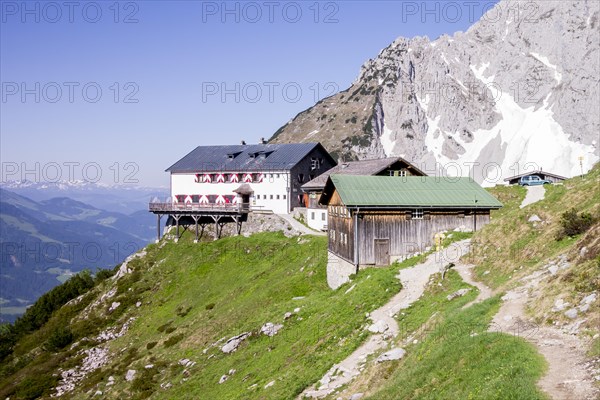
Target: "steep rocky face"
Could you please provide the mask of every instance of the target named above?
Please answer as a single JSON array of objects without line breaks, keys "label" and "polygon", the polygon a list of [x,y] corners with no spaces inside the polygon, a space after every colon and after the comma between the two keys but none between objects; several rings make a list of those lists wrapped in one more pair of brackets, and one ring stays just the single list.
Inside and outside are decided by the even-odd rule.
[{"label": "steep rocky face", "polygon": [[399,38],[362,66],[357,80],[346,90],[323,100],[295,117],[272,137],[272,142],[320,141],[336,156],[347,160],[391,156],[402,156],[412,161],[431,174],[440,170],[449,175],[473,175],[477,181],[489,184],[500,182],[502,178],[538,168],[569,177],[581,173],[580,156],[585,172],[599,159],[599,149],[600,3],[594,0],[570,1],[506,1],[500,2],[467,31],[441,37],[433,41],[420,36],[412,39]]}]

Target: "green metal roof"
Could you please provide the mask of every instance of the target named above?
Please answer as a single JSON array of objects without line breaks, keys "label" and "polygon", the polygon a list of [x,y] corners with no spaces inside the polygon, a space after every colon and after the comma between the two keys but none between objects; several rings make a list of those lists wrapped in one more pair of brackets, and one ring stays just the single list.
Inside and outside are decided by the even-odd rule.
[{"label": "green metal roof", "polygon": [[468,178],[438,177],[419,177],[415,176],[399,177],[375,176],[330,175],[330,179],[338,192],[343,202],[347,206],[416,207],[454,208],[459,207],[496,209],[502,207],[501,203],[472,179]]}]

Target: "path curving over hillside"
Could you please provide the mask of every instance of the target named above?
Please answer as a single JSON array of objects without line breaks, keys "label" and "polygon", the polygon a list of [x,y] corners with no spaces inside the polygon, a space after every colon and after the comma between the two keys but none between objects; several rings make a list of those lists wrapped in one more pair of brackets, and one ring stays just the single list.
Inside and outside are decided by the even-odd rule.
[{"label": "path curving over hillside", "polygon": [[467,253],[469,248],[469,239],[452,244],[452,260],[448,260],[446,252],[442,251],[431,254],[425,261],[410,268],[402,269],[397,277],[402,282],[402,289],[386,304],[370,313],[373,324],[367,328],[373,333],[368,340],[343,361],[331,367],[321,380],[301,394],[299,398],[323,398],[329,395],[339,388],[349,383],[361,373],[368,357],[391,346],[392,340],[399,334],[399,327],[395,317],[400,311],[407,308],[421,297],[431,276],[439,271],[451,261],[455,262],[463,255]]},{"label": "path curving over hillside", "polygon": [[[544,357],[548,363],[548,370],[538,383],[539,387],[554,400],[594,400],[600,398],[600,391],[594,387],[592,374],[585,368],[586,358],[585,347],[580,338],[575,335],[568,334],[554,327],[545,325],[539,325],[530,320],[525,311],[527,303],[530,299],[530,292],[536,289],[540,281],[545,278],[547,271],[539,270],[520,280],[521,285],[509,291],[502,297],[503,303],[498,312],[494,317],[488,330],[492,332],[500,332],[520,337],[533,344]],[[493,291],[482,283],[474,280],[471,275],[471,266],[462,265],[456,268],[464,281],[475,286],[480,290],[480,294],[473,303],[485,300],[493,295]]]}]

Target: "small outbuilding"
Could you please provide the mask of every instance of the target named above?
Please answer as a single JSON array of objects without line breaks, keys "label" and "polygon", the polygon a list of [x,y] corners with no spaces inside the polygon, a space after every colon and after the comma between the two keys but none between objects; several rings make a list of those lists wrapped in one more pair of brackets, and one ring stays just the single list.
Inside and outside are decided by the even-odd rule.
[{"label": "small outbuilding", "polygon": [[437,233],[450,230],[475,231],[490,221],[490,211],[502,207],[500,202],[470,178],[451,178],[407,176],[403,177],[331,175],[328,179],[319,203],[328,206],[328,229],[329,233],[328,250],[328,282],[331,287],[336,287],[347,281],[349,276],[357,272],[359,267],[373,265],[388,265],[394,261],[425,250],[434,244],[434,238]]},{"label": "small outbuilding", "polygon": [[519,183],[520,178],[527,176],[536,176],[543,180],[547,180],[553,183],[559,183],[569,178],[558,175],[544,171],[540,169],[540,170],[529,172],[524,173],[506,178],[503,180],[510,185],[514,185]]}]

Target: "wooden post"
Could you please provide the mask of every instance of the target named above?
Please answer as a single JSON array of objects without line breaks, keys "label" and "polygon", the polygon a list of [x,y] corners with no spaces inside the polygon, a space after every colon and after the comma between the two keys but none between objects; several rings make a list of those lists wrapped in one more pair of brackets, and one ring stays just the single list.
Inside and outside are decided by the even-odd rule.
[{"label": "wooden post", "polygon": [[355,211],[354,218],[354,242],[355,264],[355,269],[356,267],[355,273],[358,273],[359,267],[359,258],[360,257],[359,250],[359,244],[358,239],[359,241],[358,221],[359,213],[360,209],[358,207]]},{"label": "wooden post", "polygon": [[241,221],[241,217],[240,215],[236,215],[235,219],[236,223],[237,231],[237,235],[239,236],[241,232],[242,223]]},{"label": "wooden post", "polygon": [[194,218],[195,226],[195,239],[194,243],[198,243],[199,239],[199,235],[198,224],[199,216],[196,215],[192,215],[193,220]]},{"label": "wooden post", "polygon": [[173,217],[176,221],[176,235],[175,242],[178,242],[179,236],[179,222],[180,216],[173,215]]},{"label": "wooden post", "polygon": [[215,240],[216,240],[220,237],[219,226],[219,222],[221,218],[221,216],[214,216],[214,215],[210,217],[212,217],[215,223]]},{"label": "wooden post", "polygon": [[160,232],[160,223],[162,215],[161,214],[157,214],[157,238],[156,242],[157,244],[160,240],[161,235]]}]

